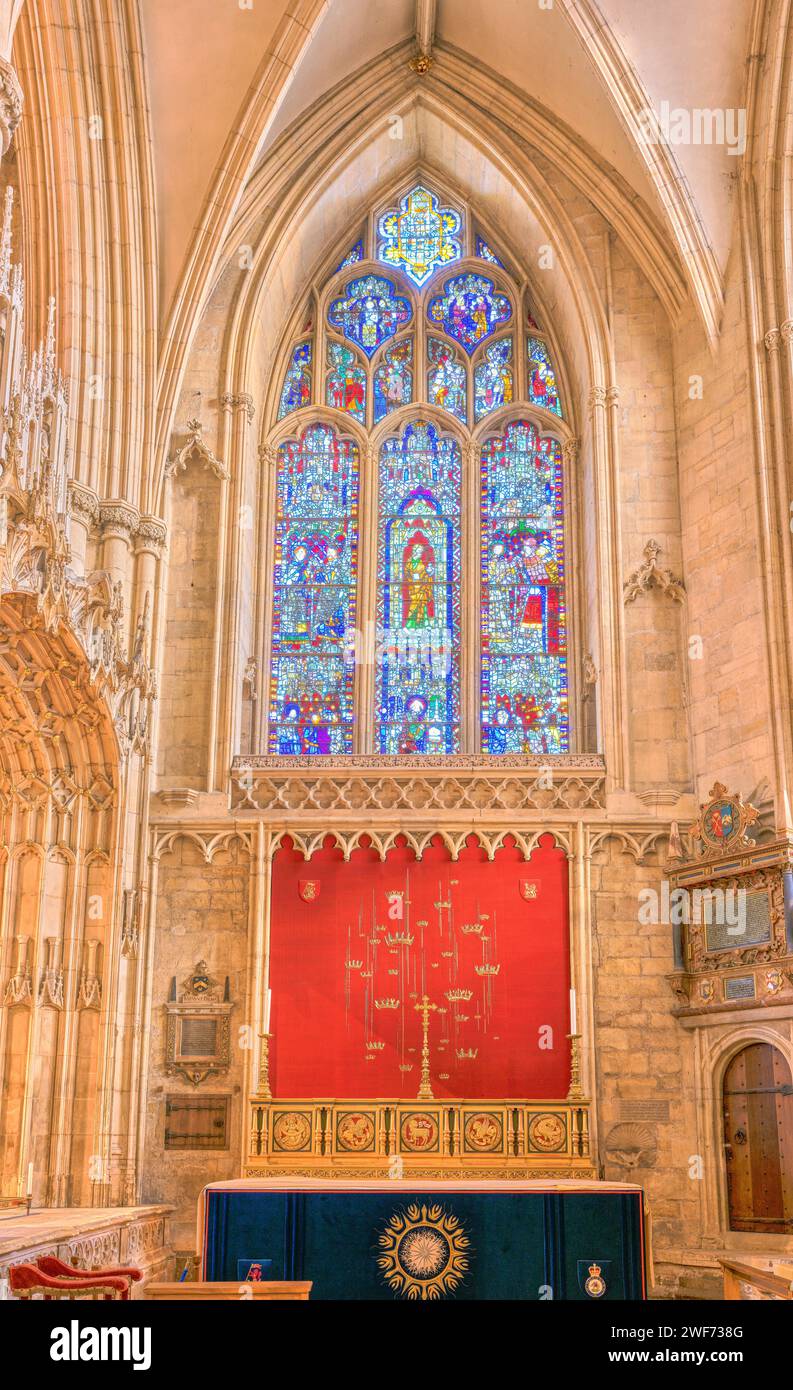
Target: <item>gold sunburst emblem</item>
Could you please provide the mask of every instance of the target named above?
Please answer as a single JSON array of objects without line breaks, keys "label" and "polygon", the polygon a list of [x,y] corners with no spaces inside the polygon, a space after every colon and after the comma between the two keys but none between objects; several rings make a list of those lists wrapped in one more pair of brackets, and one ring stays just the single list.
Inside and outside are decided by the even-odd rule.
[{"label": "gold sunburst emblem", "polygon": [[469,1268],[470,1242],[457,1218],[438,1204],[431,1205],[412,1203],[405,1209],[395,1213],[379,1237],[381,1252],[377,1262],[389,1287],[397,1294],[408,1299],[435,1300],[453,1292],[462,1283]]}]

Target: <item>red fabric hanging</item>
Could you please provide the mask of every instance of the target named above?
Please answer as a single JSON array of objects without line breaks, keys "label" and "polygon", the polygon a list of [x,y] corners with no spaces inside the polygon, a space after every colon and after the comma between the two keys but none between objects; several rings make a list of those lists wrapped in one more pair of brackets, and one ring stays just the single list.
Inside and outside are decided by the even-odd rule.
[{"label": "red fabric hanging", "polygon": [[[430,1026],[431,1078],[436,1098],[564,1099],[569,1085],[569,984],[568,865],[564,854],[546,834],[528,863],[510,839],[490,863],[473,836],[455,862],[438,835],[419,862],[408,846],[394,847],[383,863],[371,848],[356,849],[348,863],[330,840],[306,862],[287,840],[274,857],[271,940],[271,1077],[277,1098],[408,1098],[417,1095],[421,1064],[421,1021],[415,1007],[423,991],[446,1013],[432,1012]],[[471,999],[451,1003],[445,995],[451,989],[471,990]],[[482,964],[498,965],[498,973],[477,973]],[[303,895],[307,879],[316,886],[307,902]],[[396,998],[398,1008],[374,1006]],[[527,879],[537,896],[525,897]],[[398,938],[413,937],[409,948]],[[463,932],[474,923],[482,930]]]}]

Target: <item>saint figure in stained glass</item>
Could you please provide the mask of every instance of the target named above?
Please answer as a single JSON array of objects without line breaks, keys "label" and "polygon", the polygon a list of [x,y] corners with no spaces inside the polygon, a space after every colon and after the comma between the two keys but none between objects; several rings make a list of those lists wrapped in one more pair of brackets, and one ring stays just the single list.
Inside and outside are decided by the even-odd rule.
[{"label": "saint figure in stained glass", "polygon": [[537,754],[566,752],[569,747],[567,695],[566,626],[564,595],[564,541],[561,446],[555,440],[539,437],[535,428],[525,421],[509,424],[502,437],[487,439],[481,453],[482,658],[481,681],[483,750],[492,754],[513,753]]},{"label": "saint figure in stained glass", "polygon": [[387,213],[379,220],[378,231],[381,239],[378,250],[378,258],[389,265],[403,269],[417,286],[423,285],[435,269],[460,258],[461,248],[458,237],[461,227],[461,217],[451,208],[439,208],[438,197],[421,185],[416,185],[400,202],[398,209]]},{"label": "saint figure in stained glass", "polygon": [[451,345],[439,339],[429,338],[427,344],[427,354],[429,363],[428,378],[428,399],[430,403],[447,411],[465,424],[466,420],[466,394],[467,380],[466,369]]},{"label": "saint figure in stained glass", "polygon": [[300,342],[293,350],[285,375],[281,393],[278,415],[279,420],[294,411],[309,404],[311,397],[311,373],[310,369],[312,350],[310,341]]},{"label": "saint figure in stained glass", "polygon": [[328,319],[331,326],[362,349],[370,357],[383,343],[393,336],[410,321],[412,310],[408,300],[398,295],[394,283],[385,277],[369,275],[347,283],[343,296],[333,301],[328,309]]},{"label": "saint figure in stained glass", "polygon": [[513,396],[512,350],[512,338],[505,338],[497,341],[486,348],[482,359],[474,370],[474,413],[477,421],[500,406],[511,403]]},{"label": "saint figure in stained glass", "polygon": [[272,652],[269,719],[269,751],[278,754],[323,754],[352,752],[353,722],[353,666],[347,659],[348,636],[355,623],[359,470],[357,446],[351,440],[340,438],[329,425],[313,425],[297,440],[286,441],[278,450]]},{"label": "saint figure in stained glass", "polygon": [[485,277],[470,272],[444,281],[443,293],[431,300],[427,311],[430,322],[440,327],[469,353],[480,343],[511,317],[512,309],[508,297],[496,291],[493,281]]},{"label": "saint figure in stained glass", "polygon": [[328,372],[326,378],[326,400],[328,405],[347,412],[363,422],[365,416],[366,392],[366,371],[359,365],[359,360],[354,351],[338,343],[330,342],[328,346]]},{"label": "saint figure in stained glass", "polygon": [[401,437],[385,440],[380,454],[378,544],[378,621],[381,650],[381,673],[379,685],[378,742],[381,753],[408,755],[457,752],[459,736],[460,513],[461,457],[458,442],[440,435],[430,423],[419,421],[406,427]]},{"label": "saint figure in stained glass", "polygon": [[542,339],[530,336],[527,343],[528,367],[529,399],[535,404],[543,406],[561,417],[562,413],[557,384],[550,357],[546,345]]},{"label": "saint figure in stained glass", "polygon": [[412,367],[413,347],[411,338],[406,338],[385,351],[382,361],[375,371],[373,378],[374,404],[374,423],[377,423],[393,410],[411,402],[413,379]]}]

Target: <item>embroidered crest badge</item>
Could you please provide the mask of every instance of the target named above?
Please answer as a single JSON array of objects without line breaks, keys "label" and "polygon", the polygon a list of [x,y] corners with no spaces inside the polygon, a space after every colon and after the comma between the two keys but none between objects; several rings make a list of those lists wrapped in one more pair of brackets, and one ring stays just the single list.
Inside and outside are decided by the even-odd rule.
[{"label": "embroidered crest badge", "polygon": [[298,884],[299,894],[302,901],[308,903],[316,900],[320,894],[320,881],[316,880],[299,880]]}]

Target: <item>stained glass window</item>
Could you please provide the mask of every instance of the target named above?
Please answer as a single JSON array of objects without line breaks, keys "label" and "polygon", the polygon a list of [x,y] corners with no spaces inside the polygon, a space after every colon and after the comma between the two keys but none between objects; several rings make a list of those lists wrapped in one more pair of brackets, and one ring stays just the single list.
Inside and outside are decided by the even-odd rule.
[{"label": "stained glass window", "polygon": [[530,336],[527,343],[528,359],[528,377],[529,399],[535,404],[545,407],[560,416],[562,415],[556,379],[546,345],[541,339]]},{"label": "stained glass window", "polygon": [[285,441],[278,450],[269,749],[274,754],[332,754],[352,752],[354,665],[345,658],[350,631],[355,625],[359,472],[358,449],[353,441],[339,437],[329,424],[311,425],[298,440]]},{"label": "stained glass window", "polygon": [[481,617],[482,651],[481,657],[482,747],[488,753],[550,754],[566,752],[569,746],[567,695],[566,626],[564,592],[563,481],[561,447],[557,441],[539,437],[533,425],[524,421],[508,425],[502,437],[488,438],[481,452]]},{"label": "stained glass window", "polygon": [[497,341],[486,348],[482,359],[474,370],[474,413],[477,421],[500,406],[511,403],[513,396],[513,372],[512,368],[513,346],[511,338],[504,338]]},{"label": "stained glass window", "polygon": [[480,343],[511,317],[512,311],[508,297],[496,291],[492,280],[477,274],[467,273],[444,281],[443,293],[431,300],[427,311],[430,322],[440,327],[470,353]]},{"label": "stained glass window", "polygon": [[481,236],[477,234],[476,238],[475,249],[476,256],[489,262],[490,263],[503,268],[503,263],[485,240]]},{"label": "stained glass window", "polygon": [[347,283],[344,296],[333,301],[328,311],[329,323],[362,349],[369,357],[385,342],[409,322],[412,316],[412,310],[408,300],[398,295],[394,283],[385,277],[369,275]]},{"label": "stained glass window", "polygon": [[365,258],[363,240],[359,239],[351,248],[343,260],[336,268],[336,272],[361,261]]},{"label": "stained glass window", "polygon": [[294,411],[309,404],[311,399],[311,360],[312,352],[310,340],[298,344],[293,350],[285,375],[281,393],[278,415],[279,420]]},{"label": "stained glass window", "polygon": [[421,185],[417,185],[400,202],[398,209],[386,213],[379,221],[378,230],[381,239],[378,250],[378,258],[387,264],[404,270],[417,286],[423,286],[435,269],[460,258],[461,248],[458,237],[461,227],[461,218],[453,209],[439,207],[439,198]]},{"label": "stained glass window", "polygon": [[378,423],[390,412],[412,401],[413,374],[412,370],[413,350],[412,340],[408,338],[401,341],[385,352],[381,363],[374,372],[373,381],[374,403],[374,423]]},{"label": "stained glass window", "polygon": [[400,438],[386,439],[380,453],[378,547],[378,624],[381,646],[379,685],[378,746],[382,754],[456,753],[459,745],[460,526],[461,453],[457,441],[440,435],[433,425],[418,420],[405,428]]},{"label": "stained glass window", "polygon": [[326,377],[326,400],[328,405],[347,412],[363,422],[365,418],[366,396],[366,372],[360,364],[357,354],[353,350],[331,341],[328,345],[328,371]]},{"label": "stained glass window", "polygon": [[452,346],[442,340],[429,338],[427,344],[427,353],[429,365],[428,376],[428,402],[449,412],[462,422],[466,424],[467,414],[467,378],[466,369]]}]

